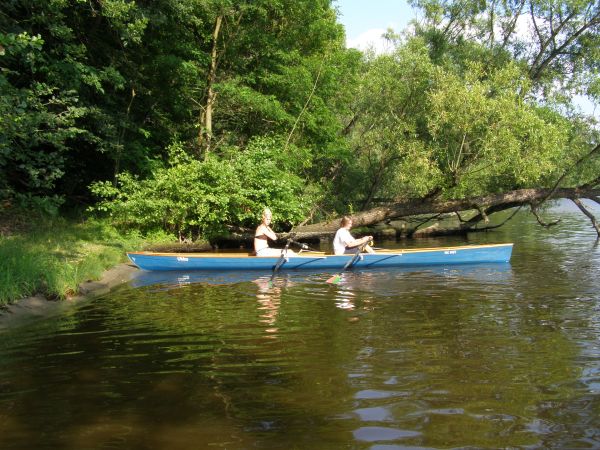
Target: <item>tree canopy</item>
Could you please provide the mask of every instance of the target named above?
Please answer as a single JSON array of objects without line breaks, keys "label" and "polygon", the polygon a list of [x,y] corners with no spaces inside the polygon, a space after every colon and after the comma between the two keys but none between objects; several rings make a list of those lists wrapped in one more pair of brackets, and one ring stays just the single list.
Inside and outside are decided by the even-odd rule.
[{"label": "tree canopy", "polygon": [[[600,6],[591,0],[541,1],[413,0],[412,5],[422,11],[422,20],[401,33],[387,33],[395,49],[384,55],[344,48],[344,31],[331,0],[280,0],[238,1],[162,0],[146,2],[63,0],[13,0],[3,3],[0,19],[0,196],[3,206],[20,205],[49,209],[89,206],[127,227],[166,229],[180,237],[207,237],[254,224],[264,206],[271,206],[280,229],[363,211],[363,217],[380,217],[368,211],[387,205],[386,218],[407,214],[416,201],[430,205],[430,212],[439,211],[441,203],[479,208],[472,225],[503,206],[476,200],[506,195],[505,207],[514,206],[516,197],[534,211],[546,200],[560,194],[577,201],[584,195],[596,202],[600,173],[597,122],[579,111],[572,98],[579,94],[600,102],[599,62]],[[541,195],[511,197],[510,193],[534,189]]]}]

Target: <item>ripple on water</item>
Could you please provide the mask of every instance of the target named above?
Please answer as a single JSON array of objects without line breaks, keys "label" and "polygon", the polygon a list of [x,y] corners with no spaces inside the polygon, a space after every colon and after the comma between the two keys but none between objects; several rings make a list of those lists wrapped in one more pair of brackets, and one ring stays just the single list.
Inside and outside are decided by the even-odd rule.
[{"label": "ripple on water", "polygon": [[371,426],[369,427],[362,427],[353,431],[353,434],[356,440],[369,442],[388,441],[417,437],[421,435],[419,432],[388,427]]},{"label": "ripple on water", "polygon": [[367,389],[356,392],[354,398],[361,400],[380,399],[384,399],[398,397],[406,397],[410,395],[408,392],[398,391],[390,391],[371,389]]},{"label": "ripple on water", "polygon": [[386,407],[372,407],[368,408],[359,408],[354,410],[354,412],[360,419],[360,420],[369,422],[376,421],[382,422],[389,421],[393,421],[394,417],[391,411]]},{"label": "ripple on water", "polygon": [[[440,448],[600,447],[598,416],[600,405],[600,249],[589,243],[589,230],[573,234],[566,228],[543,231],[522,220],[505,234],[480,233],[468,238],[472,242],[516,241],[513,262],[505,265],[369,270],[345,273],[337,286],[325,283],[332,273],[282,273],[273,278],[267,274],[145,274],[129,286],[73,308],[66,315],[3,334],[0,343],[0,448],[108,448],[118,435],[123,448],[139,448],[176,442],[182,448],[226,447],[231,448],[365,448],[383,450],[414,448],[420,444]],[[464,241],[431,240],[431,246]],[[114,423],[129,431],[124,438]]]}]

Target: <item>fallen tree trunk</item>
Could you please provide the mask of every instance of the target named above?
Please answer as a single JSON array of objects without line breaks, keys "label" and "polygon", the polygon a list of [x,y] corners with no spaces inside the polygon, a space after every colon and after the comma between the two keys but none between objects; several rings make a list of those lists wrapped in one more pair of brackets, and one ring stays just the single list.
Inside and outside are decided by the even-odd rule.
[{"label": "fallen tree trunk", "polygon": [[[351,216],[355,227],[368,226],[389,220],[418,215],[452,213],[475,209],[480,212],[476,216],[462,224],[459,230],[474,230],[479,223],[493,213],[520,206],[533,205],[535,211],[545,200],[563,198],[575,201],[582,198],[588,198],[595,202],[600,195],[600,189],[584,188],[555,188],[553,189],[522,189],[504,193],[459,200],[431,200],[413,199],[356,213]],[[318,237],[334,233],[339,227],[340,218],[334,220],[296,227],[292,231],[297,239]],[[286,239],[289,234],[279,236]]]}]

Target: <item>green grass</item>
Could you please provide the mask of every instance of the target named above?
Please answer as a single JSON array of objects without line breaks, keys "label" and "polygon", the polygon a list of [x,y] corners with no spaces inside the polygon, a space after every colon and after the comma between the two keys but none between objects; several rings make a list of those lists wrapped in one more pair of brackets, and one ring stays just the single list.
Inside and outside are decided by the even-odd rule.
[{"label": "green grass", "polygon": [[120,233],[113,226],[101,221],[89,221],[79,223],[60,218],[36,220],[36,223],[9,236],[0,237],[0,305],[11,303],[21,298],[40,293],[50,298],[63,299],[77,293],[78,287],[82,282],[99,279],[105,270],[126,260],[125,251],[138,250],[152,243],[168,242],[169,237],[159,234],[144,238],[138,233]]}]

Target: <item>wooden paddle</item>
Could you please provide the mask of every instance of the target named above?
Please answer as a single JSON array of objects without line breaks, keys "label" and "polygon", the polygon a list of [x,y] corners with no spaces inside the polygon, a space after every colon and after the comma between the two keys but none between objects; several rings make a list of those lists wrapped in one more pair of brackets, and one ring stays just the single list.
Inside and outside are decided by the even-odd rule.
[{"label": "wooden paddle", "polygon": [[369,243],[365,243],[360,245],[354,255],[345,265],[340,273],[336,274],[329,278],[326,282],[332,284],[338,284],[341,280],[344,271],[351,269],[352,267],[360,257],[361,253],[368,244]]}]

